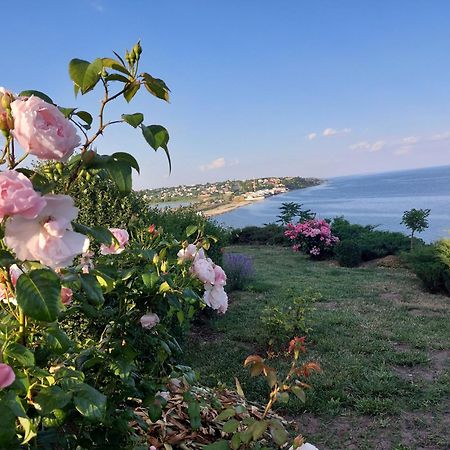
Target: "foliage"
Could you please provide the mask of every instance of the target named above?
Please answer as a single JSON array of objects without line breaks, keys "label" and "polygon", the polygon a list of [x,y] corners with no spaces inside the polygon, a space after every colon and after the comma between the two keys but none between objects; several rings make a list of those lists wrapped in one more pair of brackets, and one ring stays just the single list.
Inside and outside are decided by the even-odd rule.
[{"label": "foliage", "polygon": [[254,274],[253,264],[251,258],[244,254],[238,253],[226,252],[223,256],[223,266],[227,276],[227,286],[229,291],[238,290],[242,290]]},{"label": "foliage", "polygon": [[[350,239],[360,245],[361,251],[361,256],[363,261],[367,261],[378,258],[384,257],[391,254],[395,255],[407,250],[410,246],[410,239],[402,233],[376,230],[376,226],[369,225],[363,226],[351,223],[342,217],[333,219],[332,224],[333,233],[343,242]],[[414,238],[417,243],[422,243],[422,241]]]},{"label": "foliage", "polygon": [[419,233],[423,231],[428,228],[429,224],[427,219],[431,211],[430,209],[417,209],[413,208],[413,209],[405,211],[402,217],[401,224],[404,224],[411,232],[410,236],[411,242],[411,250],[413,247],[413,239],[415,233]]},{"label": "foliage", "polygon": [[[137,448],[138,438],[131,424],[138,419],[135,412],[138,405],[145,405],[155,418],[161,413],[156,392],[174,377],[192,382],[194,377],[190,369],[177,364],[181,339],[195,313],[207,304],[218,310],[211,302],[211,291],[223,289],[224,273],[205,256],[215,238],[203,233],[205,227],[190,223],[177,238],[147,222],[146,208],[137,194],[131,192],[132,170],[139,172],[139,166],[133,155],[121,152],[101,156],[94,149],[97,140],[109,127],[121,123],[140,131],[144,139],[155,151],[162,147],[170,163],[167,129],[159,125],[144,125],[143,113],[122,114],[120,119],[106,121],[105,114],[110,102],[122,97],[129,103],[142,87],[157,98],[168,100],[169,90],[163,81],[138,70],[142,49],[138,42],[123,58],[98,58],[91,62],[75,58],[69,63],[69,72],[76,93],[86,94],[101,84],[103,91],[97,124],[89,112],[55,105],[50,97],[38,91],[24,91],[17,96],[1,89],[0,128],[5,139],[1,161],[8,169],[0,173],[1,188],[7,197],[0,199],[1,238],[0,261],[0,413],[1,419],[0,448]],[[210,273],[216,274],[207,286],[193,267],[196,259],[203,259]],[[32,153],[42,162],[34,170],[18,167]],[[84,136],[80,151],[71,156],[80,142],[77,130]],[[224,291],[220,298],[225,310],[226,295]],[[132,234],[131,241],[127,230],[118,228],[126,226]],[[187,247],[196,251],[186,256]],[[24,151],[20,156],[16,140]],[[82,213],[77,217],[78,211],[72,195]]]},{"label": "foliage", "polygon": [[449,266],[445,263],[447,254],[448,245],[445,241],[437,244],[415,247],[410,253],[404,254],[403,258],[407,264],[421,280],[425,288],[432,292],[443,292],[450,293],[450,271]]},{"label": "foliage", "polygon": [[321,301],[321,294],[311,290],[306,290],[300,294],[293,290],[289,290],[284,294],[282,302],[272,305],[266,306],[262,311],[260,320],[265,331],[269,345],[277,349],[284,342],[291,339],[295,336],[300,334],[304,335],[309,333],[311,329],[311,313],[314,309],[316,302]]},{"label": "foliage", "polygon": [[361,263],[362,259],[362,252],[361,247],[357,241],[351,240],[346,240],[338,243],[335,248],[335,254],[340,265],[346,267],[356,267]]},{"label": "foliage", "polygon": [[232,230],[230,234],[230,243],[235,244],[253,245],[257,244],[266,245],[289,245],[289,239],[284,234],[284,227],[276,224],[267,224],[261,227],[251,226]]},{"label": "foliage", "polygon": [[303,222],[307,220],[315,219],[315,214],[310,211],[312,210],[302,210],[302,205],[298,203],[294,202],[284,202],[279,209],[280,213],[276,222],[280,223],[282,226],[286,226],[288,223],[293,222],[295,217],[298,217],[298,222]]},{"label": "foliage", "polygon": [[339,238],[333,235],[330,225],[328,222],[322,219],[312,219],[296,224],[289,223],[286,227],[285,234],[293,243],[292,247],[294,251],[301,251],[309,255],[311,258],[320,259],[326,258],[327,256],[331,255],[333,247],[339,242]]}]

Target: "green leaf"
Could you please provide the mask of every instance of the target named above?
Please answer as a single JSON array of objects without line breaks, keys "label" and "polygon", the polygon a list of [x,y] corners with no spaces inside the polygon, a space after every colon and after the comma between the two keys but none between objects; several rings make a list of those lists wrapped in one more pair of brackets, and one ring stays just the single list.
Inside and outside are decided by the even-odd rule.
[{"label": "green leaf", "polygon": [[[118,61],[117,61],[112,58],[102,58],[102,61],[103,67],[112,68],[112,69],[120,72],[129,76],[131,76],[130,72],[124,67],[125,66]],[[126,81],[128,81],[127,78]]]},{"label": "green leaf", "polygon": [[104,418],[106,411],[106,405],[107,397],[92,387],[84,383],[82,383],[75,386],[74,393],[74,403],[77,410],[85,417],[92,420],[96,420],[100,421]]},{"label": "green leaf", "polygon": [[140,88],[140,84],[136,83],[131,83],[127,89],[125,91],[123,95],[127,102],[129,103],[138,91]]},{"label": "green leaf", "polygon": [[268,427],[268,422],[265,420],[261,420],[256,422],[255,422],[253,426],[252,427],[252,432],[253,440],[258,441],[256,440],[260,439],[267,429]]},{"label": "green leaf", "polygon": [[130,80],[126,77],[120,74],[112,73],[114,74],[109,74],[105,77],[105,81],[119,81],[124,83],[128,83],[129,81]]},{"label": "green leaf", "polygon": [[32,420],[27,417],[19,417],[18,419],[21,426],[24,431],[24,434],[23,439],[21,443],[23,445],[27,443],[37,435],[36,425],[32,422]]},{"label": "green leaf", "polygon": [[49,193],[55,187],[55,183],[51,181],[46,177],[37,172],[30,169],[22,168],[21,168],[15,170],[23,174],[29,178],[33,185],[33,188],[43,194]]},{"label": "green leaf", "polygon": [[241,442],[240,436],[239,433],[235,433],[237,434],[234,434],[231,440],[231,448],[234,450],[238,450],[240,446]]},{"label": "green leaf", "polygon": [[292,392],[296,395],[298,399],[304,403],[305,403],[306,399],[306,395],[303,389],[302,389],[298,386],[293,386],[291,389]]},{"label": "green leaf", "polygon": [[72,59],[69,64],[69,75],[71,79],[74,83],[77,88],[74,93],[77,94],[78,90],[83,87],[83,82],[86,71],[90,64],[89,62],[84,60],[78,59]]},{"label": "green leaf", "polygon": [[166,154],[168,160],[169,166],[169,171],[171,171],[171,161],[169,151],[167,145],[169,140],[169,136],[168,132],[163,126],[157,125],[145,126],[141,124],[141,129],[144,137],[148,144],[156,151],[159,147],[163,148]]},{"label": "green leaf", "polygon": [[131,192],[132,184],[132,174],[131,167],[128,163],[121,160],[112,160],[107,162],[107,170],[109,174],[112,181],[114,181],[119,190],[122,194],[127,194]]},{"label": "green leaf", "polygon": [[186,236],[189,237],[195,233],[196,231],[197,233],[198,227],[195,225],[189,225],[186,229]]},{"label": "green leaf", "polygon": [[159,277],[157,273],[155,272],[151,272],[153,273],[143,273],[142,275],[142,279],[146,287],[150,288],[151,290],[155,286],[159,279]]},{"label": "green leaf", "polygon": [[4,351],[4,355],[11,358],[24,367],[31,367],[35,365],[35,360],[33,352],[32,352],[24,346],[18,343],[13,342],[8,345]]},{"label": "green leaf", "polygon": [[145,84],[146,89],[153,95],[157,97],[166,101],[169,101],[169,94],[170,90],[164,82],[163,80],[152,77],[149,73],[143,73],[143,77]]},{"label": "green leaf", "polygon": [[191,427],[195,430],[199,429],[201,425],[200,409],[200,405],[199,402],[194,400],[188,403],[188,414],[190,419]]},{"label": "green leaf", "polygon": [[21,274],[17,282],[16,291],[17,300],[18,304],[22,309],[26,315],[33,319],[42,321],[51,322],[56,320],[60,311],[61,305],[60,295],[61,287],[59,277],[52,271],[48,269],[40,269]]},{"label": "green leaf", "polygon": [[228,441],[224,440],[221,440],[205,446],[204,445],[203,450],[228,450],[230,449]]},{"label": "green leaf", "polygon": [[148,410],[149,417],[152,422],[156,422],[157,421],[161,418],[162,414],[162,409],[160,405],[154,404],[152,404],[147,407],[147,412]]},{"label": "green leaf", "polygon": [[124,152],[116,152],[111,155],[111,158],[115,161],[119,161],[127,163],[130,167],[134,168],[138,173],[140,173],[140,169],[139,165],[137,161],[131,154]]},{"label": "green leaf", "polygon": [[0,249],[0,266],[4,267],[8,267],[11,265],[16,263],[16,259],[14,257],[9,251],[2,249]]},{"label": "green leaf", "polygon": [[111,245],[115,238],[111,232],[107,228],[97,225],[93,227],[89,227],[83,224],[72,222],[73,230],[82,234],[91,236],[95,240],[99,243],[102,243],[107,245]]},{"label": "green leaf", "polygon": [[56,386],[51,386],[49,387],[45,387],[40,390],[37,396],[33,399],[34,403],[39,405],[41,414],[44,415],[50,414],[54,409],[61,409],[65,407],[70,401],[72,397],[72,393],[63,391],[60,387]]},{"label": "green leaf", "polygon": [[84,94],[88,92],[93,89],[100,79],[101,74],[103,69],[103,64],[101,59],[97,59],[88,65],[85,71],[81,88],[82,93]]},{"label": "green leaf", "polygon": [[90,273],[85,274],[80,275],[81,286],[87,297],[90,301],[92,303],[96,306],[101,306],[104,302],[104,298],[102,290],[100,285],[98,281],[95,276]]},{"label": "green leaf", "polygon": [[227,433],[234,433],[238,428],[240,424],[239,420],[233,419],[228,420],[223,426],[223,431]]},{"label": "green leaf", "polygon": [[272,437],[277,445],[281,446],[285,444],[288,438],[288,433],[281,423],[277,420],[272,420],[270,424],[270,432]]},{"label": "green leaf", "polygon": [[92,124],[93,120],[93,119],[92,115],[88,112],[84,111],[79,111],[74,114],[77,116],[82,120],[88,125],[90,126]]},{"label": "green leaf", "polygon": [[132,114],[122,114],[122,119],[127,123],[133,127],[136,128],[143,122],[144,118],[143,114],[141,113],[136,113]]},{"label": "green leaf", "polygon": [[72,115],[76,110],[76,108],[70,108],[58,107],[58,108],[65,117],[66,118],[70,118]]},{"label": "green leaf", "polygon": [[21,92],[20,92],[19,96],[28,97],[34,96],[37,97],[41,98],[41,99],[50,104],[54,104],[53,100],[50,97],[43,93],[39,91],[35,90],[25,90]]},{"label": "green leaf", "polygon": [[217,422],[223,421],[235,416],[235,410],[232,408],[228,408],[224,410],[215,418],[216,423]]},{"label": "green leaf", "polygon": [[53,352],[57,354],[62,354],[66,352],[72,345],[72,341],[70,339],[64,331],[58,328],[50,328],[46,337],[46,347],[50,349]]}]

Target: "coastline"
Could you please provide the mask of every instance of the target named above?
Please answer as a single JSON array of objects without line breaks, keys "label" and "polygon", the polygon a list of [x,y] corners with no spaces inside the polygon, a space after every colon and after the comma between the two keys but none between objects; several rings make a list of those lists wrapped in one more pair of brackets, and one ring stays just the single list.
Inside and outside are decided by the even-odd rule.
[{"label": "coastline", "polygon": [[218,216],[225,213],[230,212],[241,207],[249,205],[255,203],[255,201],[243,200],[245,201],[231,202],[227,203],[208,209],[201,211],[206,217],[213,217]]}]

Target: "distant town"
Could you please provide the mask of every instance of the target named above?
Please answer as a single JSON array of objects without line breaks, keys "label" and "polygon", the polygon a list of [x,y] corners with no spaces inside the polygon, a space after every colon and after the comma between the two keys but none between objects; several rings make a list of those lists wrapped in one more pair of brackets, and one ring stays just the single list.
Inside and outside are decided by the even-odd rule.
[{"label": "distant town", "polygon": [[315,178],[291,177],[268,177],[246,180],[229,180],[220,182],[191,185],[142,190],[142,195],[151,203],[161,205],[190,206],[209,215],[217,215],[268,197],[284,193],[292,190],[310,187],[321,184],[322,180]]}]

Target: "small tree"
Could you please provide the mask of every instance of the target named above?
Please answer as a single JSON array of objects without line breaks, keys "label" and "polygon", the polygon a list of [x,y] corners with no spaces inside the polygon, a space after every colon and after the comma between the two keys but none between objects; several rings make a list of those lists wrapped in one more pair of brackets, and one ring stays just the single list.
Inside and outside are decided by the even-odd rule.
[{"label": "small tree", "polygon": [[413,241],[415,232],[419,233],[427,229],[429,225],[428,221],[428,217],[431,211],[430,209],[416,209],[414,208],[404,212],[403,215],[401,224],[404,224],[407,228],[411,230],[410,237],[410,245],[411,251],[413,248]]},{"label": "small tree", "polygon": [[279,209],[280,211],[277,222],[284,226],[291,222],[295,217],[299,217],[299,222],[304,222],[304,221],[313,219],[316,215],[310,211],[312,210],[302,210],[303,205],[295,202],[283,202]]}]

